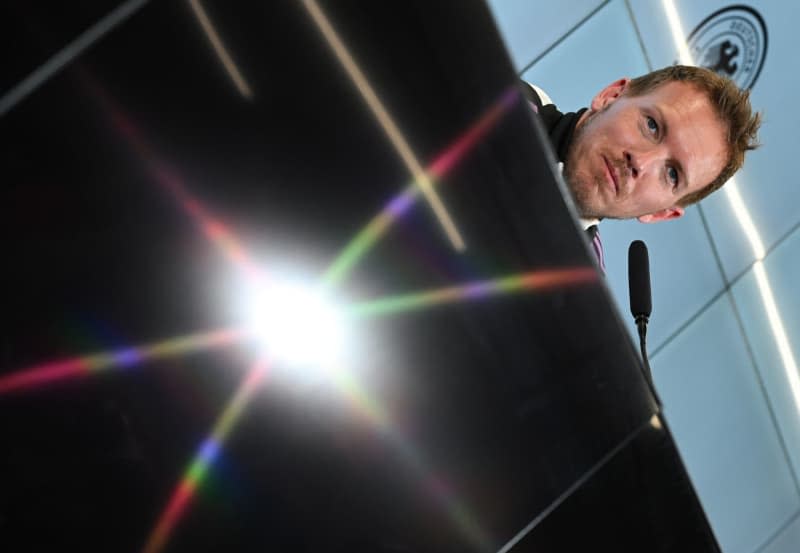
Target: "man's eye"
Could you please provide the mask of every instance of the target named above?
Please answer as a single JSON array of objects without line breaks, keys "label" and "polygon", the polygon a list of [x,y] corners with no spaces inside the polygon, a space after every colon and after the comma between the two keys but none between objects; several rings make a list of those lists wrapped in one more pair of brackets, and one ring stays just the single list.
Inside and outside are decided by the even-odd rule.
[{"label": "man's eye", "polygon": [[667,173],[669,180],[672,184],[674,186],[678,185],[679,178],[679,174],[677,170],[673,167],[668,167],[667,169]]},{"label": "man's eye", "polygon": [[647,128],[652,134],[657,135],[659,130],[659,128],[658,124],[653,118],[648,116],[646,119]]}]

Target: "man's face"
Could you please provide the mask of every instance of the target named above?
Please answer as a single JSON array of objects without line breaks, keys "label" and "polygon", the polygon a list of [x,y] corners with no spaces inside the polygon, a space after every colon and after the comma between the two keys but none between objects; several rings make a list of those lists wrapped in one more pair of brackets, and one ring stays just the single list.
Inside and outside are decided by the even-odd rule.
[{"label": "man's face", "polygon": [[624,93],[629,80],[623,79],[608,86],[594,98],[590,109],[579,123],[565,165],[564,175],[572,192],[580,215],[586,217],[629,218],[638,217],[641,222],[653,222],[680,217],[684,209],[678,205],[681,198],[710,184],[721,172],[726,162],[727,146],[725,138],[726,127],[718,119],[705,95],[687,83],[669,82],[642,96],[629,96]]}]

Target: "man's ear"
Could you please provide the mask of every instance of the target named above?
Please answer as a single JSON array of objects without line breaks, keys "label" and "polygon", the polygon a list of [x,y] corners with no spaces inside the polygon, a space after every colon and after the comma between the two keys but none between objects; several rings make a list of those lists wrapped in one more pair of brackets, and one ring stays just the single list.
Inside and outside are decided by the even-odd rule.
[{"label": "man's ear", "polygon": [[591,110],[596,112],[601,110],[615,101],[624,93],[630,81],[630,78],[622,78],[610,84],[603,89],[592,99],[591,106]]},{"label": "man's ear", "polygon": [[665,209],[638,217],[638,220],[642,223],[653,223],[670,220],[677,219],[684,215],[684,208],[676,205]]}]

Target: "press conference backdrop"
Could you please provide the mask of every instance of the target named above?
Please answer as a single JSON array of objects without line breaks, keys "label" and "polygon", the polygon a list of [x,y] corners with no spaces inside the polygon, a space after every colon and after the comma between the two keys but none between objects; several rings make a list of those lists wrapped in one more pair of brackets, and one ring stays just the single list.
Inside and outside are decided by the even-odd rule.
[{"label": "press conference backdrop", "polygon": [[795,165],[800,115],[793,104],[800,90],[796,44],[797,22],[795,3],[775,0],[737,4],[715,1],[663,0],[571,0],[567,3],[518,0],[489,0],[492,10],[520,76],[546,90],[563,112],[586,106],[595,92],[619,77],[639,75],[690,57],[697,65],[716,66],[752,91],[752,103],[764,113],[760,150],[749,154],[745,167],[725,190],[688,209],[680,221],[648,226],[634,221],[606,221],[601,225],[609,283],[621,311],[627,312],[627,245],[634,239],[644,239],[650,248],[654,306],[648,335],[654,379],[682,455],[721,546],[726,553],[796,553],[800,548],[800,385],[796,364],[800,349],[800,214],[800,196]]}]

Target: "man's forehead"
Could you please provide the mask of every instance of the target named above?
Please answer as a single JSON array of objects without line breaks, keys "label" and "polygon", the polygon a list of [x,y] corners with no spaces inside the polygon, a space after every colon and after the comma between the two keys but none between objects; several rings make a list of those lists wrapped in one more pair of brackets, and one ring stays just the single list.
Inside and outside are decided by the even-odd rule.
[{"label": "man's forehead", "polygon": [[704,104],[712,107],[711,102],[706,93],[698,86],[692,83],[681,81],[669,81],[658,85],[643,93],[630,96],[642,100],[655,102],[667,105],[673,105],[681,103],[695,103]]}]

